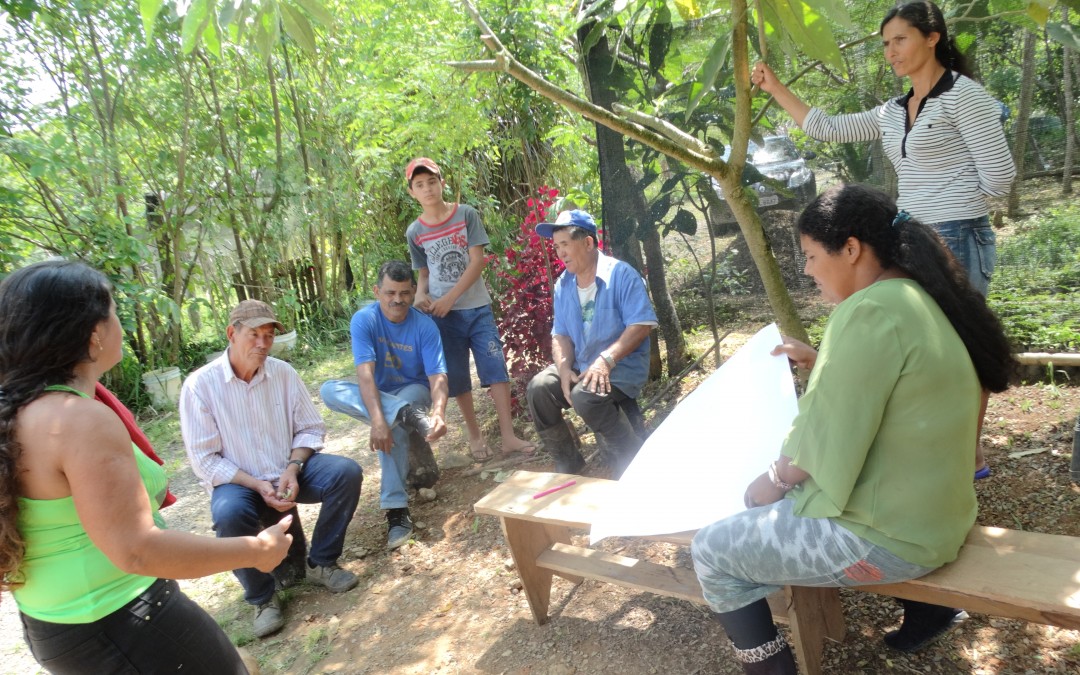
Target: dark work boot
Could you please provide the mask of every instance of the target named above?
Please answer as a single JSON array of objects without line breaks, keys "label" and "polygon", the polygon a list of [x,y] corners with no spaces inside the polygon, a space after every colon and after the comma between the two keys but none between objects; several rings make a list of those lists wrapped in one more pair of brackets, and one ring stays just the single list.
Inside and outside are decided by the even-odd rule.
[{"label": "dark work boot", "polygon": [[899,601],[905,609],[901,627],[897,630],[891,631],[884,636],[884,641],[888,646],[901,652],[910,653],[920,650],[969,617],[965,611],[958,609],[903,599]]},{"label": "dark work boot", "polygon": [[409,470],[405,481],[408,486],[416,489],[425,488],[430,488],[435,485],[440,476],[440,470],[432,449],[429,443],[417,431],[409,430]]},{"label": "dark work boot", "polygon": [[783,636],[779,634],[773,621],[771,611],[766,600],[762,599],[735,611],[714,614],[715,618],[720,622],[733,645],[736,657],[740,662],[748,675],[799,675],[793,655]]},{"label": "dark work boot", "polygon": [[555,462],[555,469],[556,473],[577,474],[585,467],[585,462],[578,448],[577,442],[564,420],[549,429],[537,430],[545,450],[551,455]]}]

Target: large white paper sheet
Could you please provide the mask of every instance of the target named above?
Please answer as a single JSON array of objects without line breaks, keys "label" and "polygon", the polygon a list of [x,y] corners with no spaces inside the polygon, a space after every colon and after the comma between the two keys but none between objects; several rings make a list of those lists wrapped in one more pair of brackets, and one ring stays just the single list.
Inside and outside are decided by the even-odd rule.
[{"label": "large white paper sheet", "polygon": [[788,358],[769,354],[782,340],[775,323],[764,328],[682,401],[650,436],[615,487],[609,501],[601,505],[590,532],[593,543],[610,536],[634,536],[661,535],[697,529],[745,509],[743,498],[746,487],[776,458],[798,408]]}]

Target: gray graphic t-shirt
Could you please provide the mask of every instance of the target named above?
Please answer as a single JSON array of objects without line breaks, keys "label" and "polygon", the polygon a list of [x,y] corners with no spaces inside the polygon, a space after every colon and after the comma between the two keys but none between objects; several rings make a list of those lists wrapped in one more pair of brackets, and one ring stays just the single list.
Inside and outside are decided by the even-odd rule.
[{"label": "gray graphic t-shirt", "polygon": [[[467,268],[469,261],[469,248],[473,246],[485,246],[490,243],[478,213],[470,206],[459,203],[449,218],[440,223],[430,224],[418,218],[408,226],[406,233],[413,268],[417,270],[427,268],[429,273],[429,293],[433,301],[441,298],[454,286]],[[453,308],[457,310],[481,307],[491,303],[491,298],[482,276],[464,293],[456,301]]]}]

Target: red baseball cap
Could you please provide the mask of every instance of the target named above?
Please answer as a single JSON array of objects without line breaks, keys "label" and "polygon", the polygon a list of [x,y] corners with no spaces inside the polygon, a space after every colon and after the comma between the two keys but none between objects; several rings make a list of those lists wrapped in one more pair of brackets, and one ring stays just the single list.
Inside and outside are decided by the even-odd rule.
[{"label": "red baseball cap", "polygon": [[419,157],[412,160],[407,166],[405,170],[406,181],[411,181],[413,175],[418,168],[422,167],[436,175],[441,177],[441,171],[438,165],[431,159],[424,157]]}]

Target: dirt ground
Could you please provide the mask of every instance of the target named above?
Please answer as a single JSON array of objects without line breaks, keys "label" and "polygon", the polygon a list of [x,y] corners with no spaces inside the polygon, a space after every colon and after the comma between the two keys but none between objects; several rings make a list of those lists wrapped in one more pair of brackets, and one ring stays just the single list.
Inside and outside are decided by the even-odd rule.
[{"label": "dirt ground", "polygon": [[[467,446],[455,407],[451,404],[451,433],[436,446],[444,470],[433,501],[411,506],[419,527],[415,540],[393,554],[385,551],[385,518],[378,506],[378,469],[375,457],[366,450],[366,428],[327,412],[329,451],[353,457],[365,467],[365,483],[360,506],[348,533],[342,565],[363,577],[359,588],[338,596],[303,583],[286,591],[288,626],[278,634],[260,641],[251,637],[251,609],[242,602],[240,588],[230,574],[182,582],[184,589],[214,615],[233,640],[250,650],[267,674],[348,673],[499,673],[537,675],[738,673],[725,636],[700,606],[588,581],[577,588],[556,577],[549,624],[534,625],[496,519],[475,515],[471,506],[497,483],[499,461],[489,462],[483,473],[462,452]],[[991,399],[984,436],[994,476],[978,483],[982,524],[1080,536],[1080,488],[1068,481],[1073,425],[1080,410],[1080,390],[1076,386],[1033,384],[1014,388]],[[844,591],[848,633],[843,643],[826,646],[825,673],[968,673],[990,675],[1080,672],[1080,632],[976,615],[923,652],[908,656],[885,650],[880,636],[898,624],[899,608],[890,598]],[[171,527],[209,535],[208,498],[187,468],[178,438],[159,449],[174,472],[171,486],[179,501],[164,512]],[[0,673],[40,673],[24,644],[13,601],[5,596],[0,607]],[[607,550],[690,568],[688,551],[668,544],[615,540],[604,543]],[[707,358],[702,371],[693,372],[645,414],[651,425],[714,368]],[[491,440],[497,438],[492,408],[486,397],[476,397]],[[550,470],[553,466],[542,454],[504,469]],[[722,345],[730,354],[748,335],[733,332]],[[308,536],[316,516],[313,508],[301,507]],[[588,475],[606,475],[590,464]]]}]

